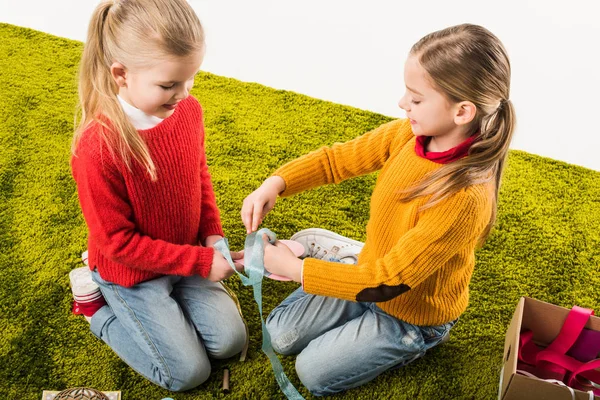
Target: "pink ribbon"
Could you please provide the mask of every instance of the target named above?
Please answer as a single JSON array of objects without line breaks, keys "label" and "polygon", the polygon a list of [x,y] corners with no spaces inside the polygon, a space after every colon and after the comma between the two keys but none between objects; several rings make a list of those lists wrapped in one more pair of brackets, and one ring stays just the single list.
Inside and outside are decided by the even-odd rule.
[{"label": "pink ribbon", "polygon": [[[566,384],[570,387],[589,389],[587,393],[600,394],[600,371],[595,370],[600,367],[600,358],[587,362],[582,362],[566,354],[576,341],[594,310],[574,306],[568,315],[557,338],[545,349],[539,348],[533,341],[533,332],[528,330],[521,333],[518,357],[521,362],[519,369],[524,375],[530,376],[535,370],[538,379],[550,381],[564,381],[565,375],[571,373]],[[588,381],[582,383],[580,377],[584,378]]]}]

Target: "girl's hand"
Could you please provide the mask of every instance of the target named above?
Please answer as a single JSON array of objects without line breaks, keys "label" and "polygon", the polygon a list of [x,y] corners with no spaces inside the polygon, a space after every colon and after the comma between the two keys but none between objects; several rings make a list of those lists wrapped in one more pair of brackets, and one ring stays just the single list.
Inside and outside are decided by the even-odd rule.
[{"label": "girl's hand", "polygon": [[266,179],[261,186],[244,199],[241,213],[241,217],[248,234],[257,230],[260,224],[268,212],[270,212],[274,207],[278,194],[285,190],[285,181],[280,176],[273,176]]},{"label": "girl's hand", "polygon": [[297,282],[301,282],[302,276],[302,260],[296,257],[292,251],[285,245],[279,241],[276,241],[274,246],[269,242],[267,236],[263,234],[263,240],[265,248],[264,257],[264,265],[266,270],[274,274],[290,278]]},{"label": "girl's hand", "polygon": [[[226,259],[219,251],[215,249],[212,262],[211,269],[207,277],[207,279],[214,282],[218,282],[228,278],[234,274],[235,272],[230,266]],[[240,255],[240,252],[230,252],[232,259],[235,260],[241,258],[244,254]],[[239,264],[234,261],[234,265],[238,271],[243,271],[243,266]]]},{"label": "girl's hand", "polygon": [[[234,265],[236,265],[236,260],[238,260],[244,258],[244,250],[240,250],[242,251],[236,252],[230,251],[230,255],[233,261],[234,261]],[[243,270],[243,265],[239,264],[241,268],[237,268],[238,271],[242,272]]]}]

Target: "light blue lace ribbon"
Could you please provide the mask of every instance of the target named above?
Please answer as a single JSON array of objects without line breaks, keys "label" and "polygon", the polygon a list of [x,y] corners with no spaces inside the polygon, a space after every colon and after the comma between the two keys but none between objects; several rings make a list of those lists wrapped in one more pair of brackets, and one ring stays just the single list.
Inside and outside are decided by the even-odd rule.
[{"label": "light blue lace ribbon", "polygon": [[272,347],[271,338],[264,321],[262,309],[262,284],[263,276],[268,276],[269,272],[264,269],[264,251],[263,234],[267,235],[270,243],[274,244],[276,240],[276,235],[268,229],[264,228],[248,235],[245,240],[244,260],[244,269],[248,276],[238,272],[235,268],[230,255],[229,246],[227,238],[223,238],[214,244],[214,248],[222,254],[241,279],[244,286],[252,286],[255,300],[258,306],[261,319],[262,329],[262,351],[269,357],[276,380],[280,388],[287,398],[294,400],[304,399],[289,380],[285,374],[281,364]]}]

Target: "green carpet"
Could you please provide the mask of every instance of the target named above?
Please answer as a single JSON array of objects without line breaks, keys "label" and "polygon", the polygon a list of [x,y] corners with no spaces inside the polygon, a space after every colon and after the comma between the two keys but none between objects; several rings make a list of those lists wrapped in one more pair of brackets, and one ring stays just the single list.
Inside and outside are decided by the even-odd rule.
[{"label": "green carpet", "polygon": [[[228,281],[241,300],[251,333],[249,359],[243,363],[235,361],[214,363],[210,380],[198,390],[171,394],[141,378],[115,356],[110,349],[90,333],[84,318],[72,316],[68,272],[80,264],[80,254],[86,247],[86,233],[68,163],[76,100],[76,71],[83,44],[22,28],[0,23],[0,399],[40,399],[42,390],[82,386],[122,391],[124,400],[232,398],[237,399],[281,398],[268,361],[260,349],[260,322],[250,288],[243,287],[236,276]],[[575,304],[600,310],[600,201],[600,173],[518,151],[512,151],[502,188],[496,229],[483,249],[478,251],[476,269],[471,285],[471,304],[451,333],[451,341],[404,368],[390,372],[362,387],[336,397],[342,399],[492,399],[496,398],[505,332],[519,297],[524,295],[568,307]],[[243,198],[259,185],[276,167],[322,145],[351,139],[390,119],[384,116],[254,84],[203,73],[192,91],[205,108],[208,159],[226,234],[234,249],[242,246],[245,232],[239,216]],[[281,200],[263,224],[286,239],[299,229],[318,226],[364,241],[369,201],[376,174]],[[264,282],[265,309],[267,313],[298,285],[292,283]],[[311,397],[294,375],[294,357],[282,357],[283,367],[302,394]],[[226,396],[220,393],[221,368],[230,367],[232,392]]]}]

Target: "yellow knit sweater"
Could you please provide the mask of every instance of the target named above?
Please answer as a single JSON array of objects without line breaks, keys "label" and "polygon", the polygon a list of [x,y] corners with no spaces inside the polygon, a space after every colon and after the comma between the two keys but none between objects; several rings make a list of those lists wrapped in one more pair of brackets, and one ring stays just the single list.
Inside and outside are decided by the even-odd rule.
[{"label": "yellow knit sweater", "polygon": [[356,266],[308,258],[304,260],[303,273],[304,290],[309,293],[356,301],[356,296],[363,290],[382,286],[405,287],[409,290],[387,301],[379,302],[378,306],[391,315],[415,325],[439,325],[455,319],[465,310],[468,303],[468,286],[474,267],[474,251],[479,238],[492,216],[493,183],[470,186],[433,207],[418,213],[418,209],[428,199],[422,198],[402,203],[400,190],[411,187],[428,173],[442,166],[419,156],[415,153],[415,139],[408,120],[400,119],[385,124],[353,140],[317,150],[286,164],[273,174],[285,179],[286,189],[280,196],[289,196],[308,189],[381,170],[371,198],[370,219],[367,225],[366,241]]}]

